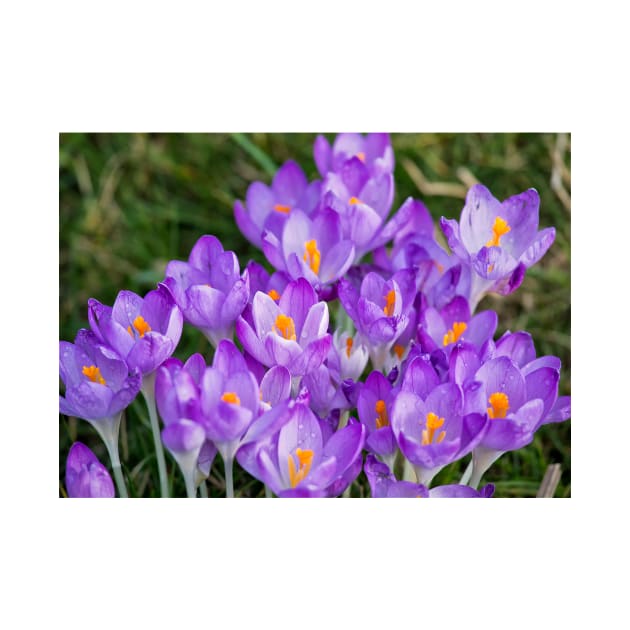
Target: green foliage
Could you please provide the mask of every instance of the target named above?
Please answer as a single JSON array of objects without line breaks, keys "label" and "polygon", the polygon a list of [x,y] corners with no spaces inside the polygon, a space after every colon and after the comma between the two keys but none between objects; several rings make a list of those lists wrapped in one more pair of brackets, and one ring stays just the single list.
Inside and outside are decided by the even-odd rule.
[{"label": "green foliage", "polygon": [[[297,160],[311,180],[318,176],[312,156],[313,134],[113,134],[64,134],[60,135],[60,339],[72,341],[79,328],[88,326],[86,305],[89,296],[111,305],[121,288],[145,294],[160,280],[170,259],[186,260],[194,243],[202,234],[215,234],[227,249],[236,251],[242,267],[252,258],[268,266],[262,254],[242,237],[233,220],[233,202],[244,198],[248,185],[258,179],[269,183],[274,169],[288,159]],[[521,288],[506,298],[485,297],[478,309],[493,308],[499,312],[499,333],[524,329],[532,333],[539,354],[555,354],[563,361],[560,395],[570,393],[570,213],[551,186],[552,170],[563,163],[565,187],[570,187],[569,157],[552,158],[559,138],[556,134],[394,134],[396,196],[394,210],[410,195],[423,200],[436,220],[441,216],[458,218],[463,204],[463,195],[473,176],[501,199],[534,186],[541,196],[540,227],[556,226],[556,242],[540,263],[528,272]],[[499,458],[482,480],[496,484],[496,496],[535,496],[548,463],[561,463],[563,475],[555,496],[570,496],[570,422],[542,427],[530,446]],[[127,411],[121,434],[121,457],[131,496],[158,496],[157,468],[147,414],[140,396]],[[109,460],[95,432],[86,422],[60,416],[60,490],[62,494],[66,455],[73,440],[82,439],[107,466]],[[176,355],[183,360],[196,351],[211,359],[209,344],[198,331],[186,325]],[[235,466],[236,496],[264,496],[263,486]],[[224,496],[223,467],[218,455],[208,483],[210,496]],[[436,483],[456,483],[467,463],[461,461],[441,471]],[[181,476],[167,453],[167,460],[174,496],[186,496]],[[351,496],[369,496],[369,490],[356,483]]]}]

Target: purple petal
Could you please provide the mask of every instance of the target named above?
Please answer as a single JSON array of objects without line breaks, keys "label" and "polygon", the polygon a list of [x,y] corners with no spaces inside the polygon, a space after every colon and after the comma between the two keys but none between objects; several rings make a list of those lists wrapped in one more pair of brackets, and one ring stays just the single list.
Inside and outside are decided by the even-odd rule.
[{"label": "purple petal", "polygon": [[571,396],[563,396],[558,398],[548,414],[543,420],[543,424],[554,422],[561,422],[566,420],[571,417]]},{"label": "purple petal", "polygon": [[196,422],[186,419],[182,419],[166,426],[161,433],[162,440],[167,449],[173,453],[184,453],[193,451],[200,449],[205,440],[205,432],[202,426]]},{"label": "purple petal", "polygon": [[555,240],[555,228],[551,227],[541,230],[532,243],[519,258],[519,261],[523,263],[528,268],[540,260]]},{"label": "purple petal", "polygon": [[261,229],[252,220],[240,201],[236,201],[234,204],[234,217],[237,225],[242,234],[256,247],[261,248]]},{"label": "purple petal", "polygon": [[317,168],[321,176],[324,178],[330,169],[332,152],[329,142],[322,135],[318,135],[314,143],[313,154],[314,152],[314,160]]},{"label": "purple petal", "polygon": [[294,322],[297,335],[300,335],[309,311],[313,305],[317,303],[317,296],[312,286],[305,279],[301,278],[293,282],[289,283],[283,293],[278,305],[281,312],[291,317]]},{"label": "purple petal", "polygon": [[280,202],[293,208],[302,194],[308,183],[304,173],[301,168],[296,162],[289,160],[279,168],[274,177],[272,184],[272,189],[277,198]]},{"label": "purple petal", "polygon": [[536,359],[536,353],[532,337],[529,333],[522,331],[521,332],[511,333],[503,336],[496,343],[495,357],[504,356],[511,358],[514,363],[521,368]]}]

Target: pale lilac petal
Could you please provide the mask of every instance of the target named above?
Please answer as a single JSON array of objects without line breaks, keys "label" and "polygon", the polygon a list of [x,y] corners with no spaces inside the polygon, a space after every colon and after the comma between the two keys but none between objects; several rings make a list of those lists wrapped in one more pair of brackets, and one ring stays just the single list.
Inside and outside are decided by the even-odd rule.
[{"label": "pale lilac petal", "polygon": [[325,284],[342,277],[347,271],[353,263],[355,256],[355,248],[353,242],[344,240],[339,242],[324,254],[321,264],[319,275],[321,282]]},{"label": "pale lilac petal", "polygon": [[555,240],[555,228],[551,227],[540,231],[532,243],[523,253],[518,260],[521,262],[528,268],[530,267],[540,260]]},{"label": "pale lilac petal", "polygon": [[272,189],[278,200],[282,203],[292,208],[294,207],[308,183],[303,171],[299,165],[293,160],[289,160],[280,167],[273,178]]},{"label": "pale lilac petal", "polygon": [[234,205],[234,217],[237,225],[242,234],[256,247],[261,248],[261,237],[262,227],[257,226],[252,220],[240,201],[236,201]]},{"label": "pale lilac petal", "polygon": [[330,169],[332,152],[330,145],[327,139],[323,135],[318,135],[314,143],[314,147],[313,151],[315,164],[321,176],[324,178]]}]

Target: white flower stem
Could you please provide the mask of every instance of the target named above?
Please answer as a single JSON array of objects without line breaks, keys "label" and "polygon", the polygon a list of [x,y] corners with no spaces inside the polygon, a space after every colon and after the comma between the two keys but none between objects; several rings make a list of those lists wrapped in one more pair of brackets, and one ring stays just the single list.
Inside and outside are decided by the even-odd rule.
[{"label": "white flower stem", "polygon": [[224,456],[225,484],[226,482],[226,498],[234,498],[233,479],[233,456]]},{"label": "white flower stem", "polygon": [[203,498],[208,498],[208,493],[207,486],[205,480],[203,480],[199,485],[199,489],[200,497]]},{"label": "white flower stem", "polygon": [[265,484],[264,489],[265,487],[265,498],[272,498],[272,492],[269,487]]},{"label": "white flower stem", "polygon": [[473,466],[472,458],[467,467],[460,480],[459,484],[462,485],[467,485],[470,479],[473,467]]},{"label": "white flower stem", "polygon": [[142,388],[141,390],[145,399],[150,419],[158,468],[161,492],[161,497],[169,497],[169,490],[164,450],[161,442],[160,431],[155,399],[155,372],[143,376]]},{"label": "white flower stem", "polygon": [[98,433],[105,445],[112,465],[113,474],[120,498],[128,498],[128,493],[122,472],[119,454],[118,443],[118,438],[122,414],[122,410],[118,415],[98,421],[89,421]]}]

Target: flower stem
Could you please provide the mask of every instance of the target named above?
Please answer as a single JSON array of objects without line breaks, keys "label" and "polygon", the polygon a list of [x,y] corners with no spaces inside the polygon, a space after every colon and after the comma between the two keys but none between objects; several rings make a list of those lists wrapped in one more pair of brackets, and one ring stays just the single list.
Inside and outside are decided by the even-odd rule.
[{"label": "flower stem", "polygon": [[147,407],[149,414],[155,449],[158,468],[161,492],[161,497],[169,497],[169,490],[164,450],[162,445],[156,406],[154,388],[155,390],[155,372],[143,376],[142,391]]},{"label": "flower stem", "polygon": [[269,487],[265,484],[264,489],[265,487],[265,498],[272,498],[272,492]]},{"label": "flower stem", "polygon": [[226,498],[234,498],[233,479],[233,456],[229,456],[224,458],[225,479],[226,487]]},{"label": "flower stem", "polygon": [[118,441],[122,412],[117,415],[98,421],[89,421],[98,433],[105,445],[111,462],[114,478],[120,498],[128,498],[128,493],[122,472],[119,454]]},{"label": "flower stem", "polygon": [[201,499],[202,498],[208,498],[208,493],[207,486],[205,480],[204,480],[200,483],[199,487],[199,491]]}]

